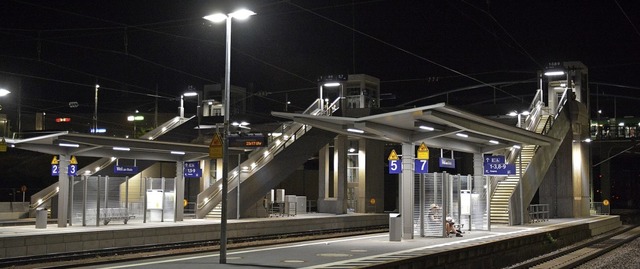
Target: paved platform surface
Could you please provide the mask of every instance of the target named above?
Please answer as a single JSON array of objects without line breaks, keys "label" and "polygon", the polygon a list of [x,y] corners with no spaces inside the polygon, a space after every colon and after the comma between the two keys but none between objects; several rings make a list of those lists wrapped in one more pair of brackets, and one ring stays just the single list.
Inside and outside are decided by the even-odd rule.
[{"label": "paved platform surface", "polygon": [[353,268],[357,267],[379,265],[385,262],[413,257],[419,255],[429,255],[487,244],[516,237],[523,237],[530,234],[543,232],[600,221],[611,217],[604,216],[579,219],[553,219],[546,222],[542,222],[520,226],[493,226],[491,231],[466,231],[463,237],[440,238],[420,237],[399,242],[390,242],[388,233],[334,239],[316,240],[300,243],[294,243],[263,247],[259,247],[228,251],[226,256],[227,264],[220,264],[220,254],[217,252],[150,259],[140,261],[116,263],[107,265],[93,266],[83,268],[209,268],[270,268]]}]

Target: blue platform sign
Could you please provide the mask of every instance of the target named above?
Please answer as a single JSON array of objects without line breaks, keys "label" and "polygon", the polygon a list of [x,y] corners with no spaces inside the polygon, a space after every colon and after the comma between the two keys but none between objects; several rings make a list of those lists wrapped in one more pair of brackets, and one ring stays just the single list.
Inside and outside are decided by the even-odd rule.
[{"label": "blue platform sign", "polygon": [[485,155],[484,159],[484,163],[500,164],[504,164],[506,162],[505,157],[506,156],[500,155],[494,155],[496,156],[489,155]]},{"label": "blue platform sign", "polygon": [[389,174],[400,174],[402,171],[402,164],[401,160],[389,160]]},{"label": "blue platform sign", "polygon": [[194,162],[185,162],[184,165],[184,177],[201,177],[202,175],[202,169],[200,169],[199,164],[200,163],[196,161]]},{"label": "blue platform sign", "polygon": [[59,176],[59,164],[52,164],[51,167],[51,175],[54,176]]},{"label": "blue platform sign", "polygon": [[451,158],[439,158],[439,166],[442,168],[455,168],[455,159]]},{"label": "blue platform sign", "polygon": [[516,172],[516,168],[515,164],[493,163],[486,163],[485,161],[484,166],[484,175],[514,175]]},{"label": "blue platform sign", "polygon": [[70,176],[77,176],[77,164],[72,164],[68,165],[67,175]]},{"label": "blue platform sign", "polygon": [[138,172],[138,167],[136,166],[114,166],[114,174],[137,174]]},{"label": "blue platform sign", "polygon": [[414,162],[415,169],[415,173],[420,174],[428,173],[428,160],[415,159]]}]

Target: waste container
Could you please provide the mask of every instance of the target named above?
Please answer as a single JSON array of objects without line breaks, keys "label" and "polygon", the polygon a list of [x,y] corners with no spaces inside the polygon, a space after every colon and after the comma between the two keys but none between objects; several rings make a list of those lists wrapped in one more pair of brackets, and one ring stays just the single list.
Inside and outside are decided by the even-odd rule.
[{"label": "waste container", "polygon": [[47,216],[48,212],[47,209],[43,209],[41,208],[36,210],[36,228],[38,229],[42,229],[47,228]]},{"label": "waste container", "polygon": [[401,215],[396,213],[393,213],[389,214],[389,241],[401,241],[402,233],[402,222]]}]

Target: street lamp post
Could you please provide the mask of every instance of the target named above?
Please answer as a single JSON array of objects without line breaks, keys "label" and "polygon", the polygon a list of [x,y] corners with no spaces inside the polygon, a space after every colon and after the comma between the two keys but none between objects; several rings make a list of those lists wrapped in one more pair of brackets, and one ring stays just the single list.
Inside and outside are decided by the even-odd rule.
[{"label": "street lamp post", "polygon": [[211,21],[215,23],[226,21],[225,63],[225,67],[224,102],[224,118],[223,157],[222,197],[221,201],[222,205],[221,214],[220,251],[220,264],[226,264],[227,233],[227,202],[229,162],[229,150],[228,146],[229,142],[229,130],[230,98],[230,70],[231,58],[231,24],[232,18],[243,20],[257,13],[246,9],[242,9],[228,14],[218,13],[204,17],[204,19]]},{"label": "street lamp post", "polygon": [[[98,91],[100,86],[97,83],[95,86],[95,99],[94,108],[93,123],[93,127],[94,133],[97,133],[98,125],[97,121],[97,116],[98,98]],[[135,137],[135,134],[134,135]]]}]

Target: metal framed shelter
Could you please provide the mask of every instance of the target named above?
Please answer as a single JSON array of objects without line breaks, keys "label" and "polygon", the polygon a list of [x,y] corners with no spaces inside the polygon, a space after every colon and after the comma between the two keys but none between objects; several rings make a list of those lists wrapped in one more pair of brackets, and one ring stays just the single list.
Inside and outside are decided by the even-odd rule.
[{"label": "metal framed shelter", "polygon": [[[20,139],[6,139],[8,147],[54,155],[59,156],[58,197],[58,227],[66,227],[69,216],[69,205],[70,179],[66,171],[72,156],[142,160],[153,161],[176,162],[176,179],[175,200],[182,203],[184,192],[183,162],[209,159],[209,145],[166,142],[149,140],[118,138],[84,134],[70,133],[65,131]],[[177,206],[175,221],[181,221],[183,216],[182,206]],[[78,171],[78,175],[82,175],[82,171]]]},{"label": "metal framed shelter", "polygon": [[[474,153],[474,175],[482,175],[482,154],[488,153],[518,145],[532,145],[547,146],[560,142],[556,139],[514,126],[510,126],[460,109],[443,103],[360,117],[321,116],[279,112],[272,112],[272,115],[340,134],[351,136],[392,142],[402,144],[402,161],[403,171],[400,182],[400,211],[402,219],[403,238],[408,239],[413,238],[414,229],[412,217],[414,214],[413,209],[414,182],[413,163],[415,146],[423,142],[428,146],[470,153]],[[352,131],[357,128],[358,133]]]}]

